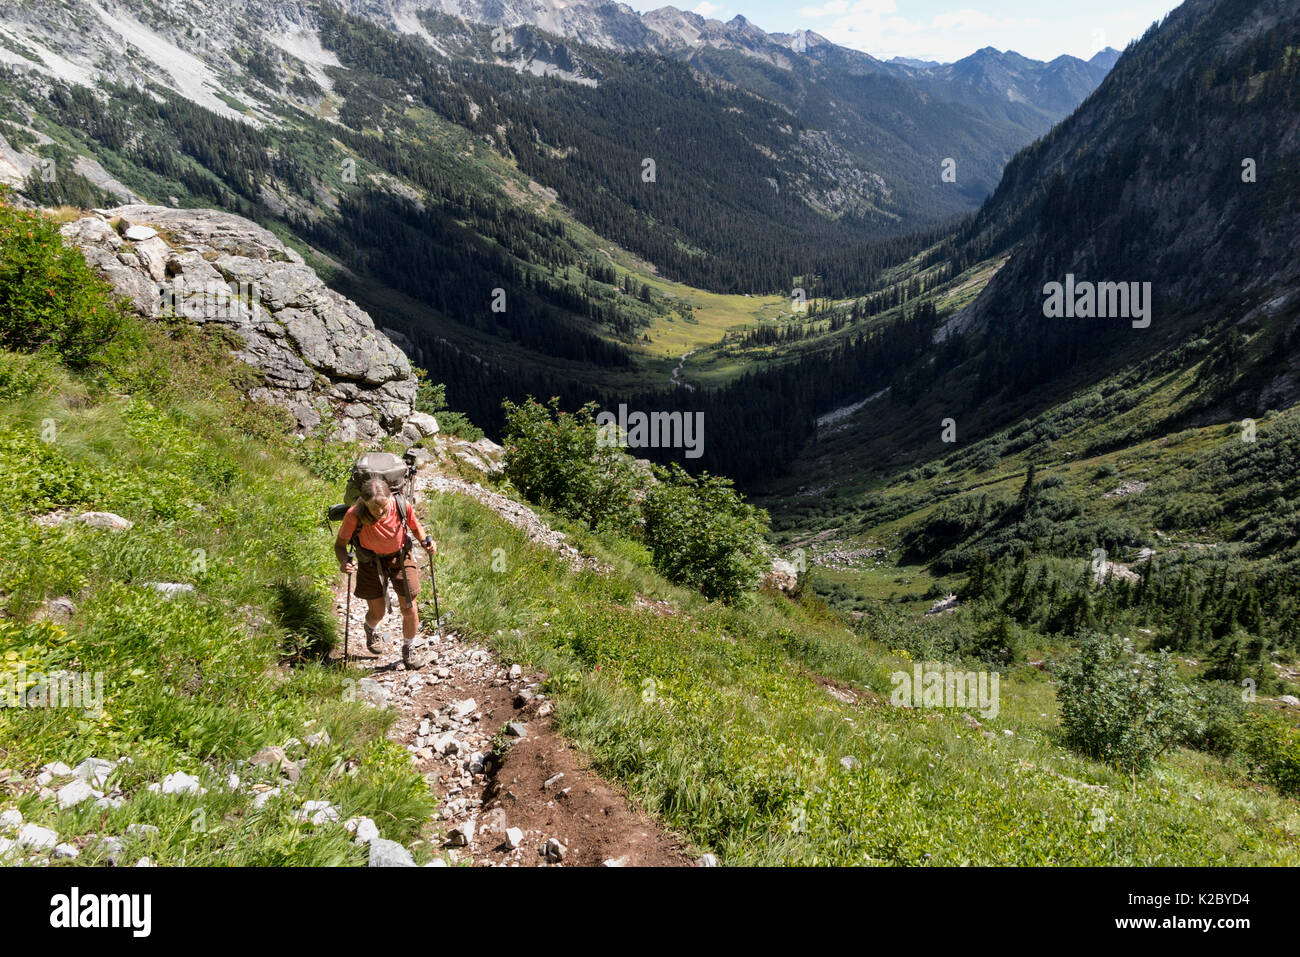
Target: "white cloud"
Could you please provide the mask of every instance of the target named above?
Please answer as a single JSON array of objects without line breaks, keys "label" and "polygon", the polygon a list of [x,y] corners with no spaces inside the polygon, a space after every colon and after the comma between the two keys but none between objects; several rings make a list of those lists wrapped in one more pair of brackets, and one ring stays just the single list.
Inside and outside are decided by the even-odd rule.
[{"label": "white cloud", "polygon": [[[1011,32],[1025,28],[1039,18],[998,17],[970,7],[942,11],[928,18],[911,18],[899,14],[894,0],[856,0],[845,13],[820,29],[833,41],[865,50],[878,57],[908,56],[949,61],[964,57],[983,45],[996,45],[1003,50],[1013,45],[1006,41]],[[1001,42],[992,42],[991,36],[1002,37]]]},{"label": "white cloud", "polygon": [[824,0],[822,5],[799,10],[800,16],[821,16],[817,29],[832,41],[864,51],[883,59],[900,56],[951,62],[987,45],[1046,60],[1065,52],[1087,58],[1107,43],[1122,48],[1130,37],[1140,35],[1147,25],[1175,6],[1178,0],[1092,0],[1091,5],[1044,14],[1044,5],[1033,0],[953,0],[948,8],[941,0],[922,12],[915,0]]},{"label": "white cloud", "polygon": [[702,0],[692,11],[706,18],[710,17],[722,9],[720,5],[711,3],[706,0]]},{"label": "white cloud", "polygon": [[805,7],[798,10],[800,17],[819,18],[832,15],[841,15],[847,12],[849,8],[849,0],[831,0],[820,7]]},{"label": "white cloud", "polygon": [[934,17],[930,24],[933,28],[947,30],[957,30],[969,32],[986,29],[1006,28],[1021,25],[1024,21],[1013,18],[996,18],[982,11],[968,8],[940,13]]}]

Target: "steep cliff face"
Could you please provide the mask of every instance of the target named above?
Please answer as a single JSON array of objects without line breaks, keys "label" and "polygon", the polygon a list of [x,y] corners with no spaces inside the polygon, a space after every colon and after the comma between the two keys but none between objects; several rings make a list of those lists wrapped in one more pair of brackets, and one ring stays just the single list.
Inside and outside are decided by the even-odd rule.
[{"label": "steep cliff face", "polygon": [[145,318],[178,315],[197,323],[223,323],[244,341],[236,356],[261,371],[263,382],[250,396],[291,410],[300,428],[313,430],[330,414],[337,420],[336,437],[368,439],[399,431],[411,416],[417,385],[407,356],[375,326],[368,313],[327,287],[295,251],[284,246],[272,233],[241,217],[219,211],[130,205],[97,212],[67,225],[61,231]]},{"label": "steep cliff face", "polygon": [[1298,97],[1300,17],[1295,4],[1261,0],[1189,0],[1123,56],[1097,92],[1054,131],[1016,157],[976,221],[986,235],[1025,236],[1022,245],[957,326],[1028,321],[1036,333],[1043,328],[1044,285],[1074,273],[1079,279],[1151,282],[1157,310],[1155,320],[1217,310],[1244,315],[1259,306],[1267,316],[1300,303],[1300,237],[1294,228],[1300,205],[1295,172],[1300,153]]}]

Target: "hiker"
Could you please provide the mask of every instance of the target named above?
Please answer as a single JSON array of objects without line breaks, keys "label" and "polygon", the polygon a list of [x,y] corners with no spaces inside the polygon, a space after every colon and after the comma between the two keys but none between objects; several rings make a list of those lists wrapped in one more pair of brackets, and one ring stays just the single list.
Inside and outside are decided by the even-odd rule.
[{"label": "hiker", "polygon": [[[411,534],[430,555],[436,552],[436,544],[421,526],[412,508],[395,494],[386,480],[372,477],[361,484],[359,496],[344,516],[335,544],[335,552],[341,571],[347,574],[358,571],[353,595],[369,603],[364,623],[367,649],[375,655],[383,651],[383,639],[374,629],[387,612],[387,585],[390,581],[399,597],[403,628],[402,657],[408,668],[413,667],[411,642],[420,629],[416,600],[420,590],[418,566],[410,553],[413,542]],[[355,543],[360,565],[359,569],[349,558],[349,543]]]}]

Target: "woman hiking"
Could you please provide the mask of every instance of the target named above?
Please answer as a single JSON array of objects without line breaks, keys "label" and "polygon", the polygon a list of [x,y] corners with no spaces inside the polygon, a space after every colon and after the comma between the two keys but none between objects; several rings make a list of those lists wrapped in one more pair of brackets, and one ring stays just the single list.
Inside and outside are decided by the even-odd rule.
[{"label": "woman hiking", "polygon": [[[403,630],[402,658],[407,668],[412,670],[421,666],[412,651],[412,641],[420,629],[416,600],[420,590],[418,565],[411,556],[412,535],[430,555],[436,552],[436,544],[423,528],[410,505],[395,495],[387,482],[373,477],[362,484],[359,497],[343,518],[335,545],[335,552],[341,571],[347,574],[357,570],[354,596],[367,601],[368,607],[365,619],[366,647],[372,654],[383,651],[383,639],[374,629],[387,612],[387,585],[390,581],[399,597]],[[348,544],[355,544],[360,562],[359,569],[348,555]]]}]

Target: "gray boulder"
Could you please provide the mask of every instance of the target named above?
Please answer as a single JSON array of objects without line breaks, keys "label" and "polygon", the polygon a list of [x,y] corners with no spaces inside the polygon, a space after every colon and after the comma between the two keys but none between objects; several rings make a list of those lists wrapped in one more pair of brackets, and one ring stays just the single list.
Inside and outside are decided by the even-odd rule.
[{"label": "gray boulder", "polygon": [[[261,372],[262,383],[249,390],[249,398],[286,408],[302,430],[315,429],[329,410],[338,422],[333,438],[368,441],[400,431],[411,419],[417,386],[408,358],[356,304],[328,288],[297,252],[284,246],[272,233],[246,219],[220,211],[128,204],[66,224],[60,232],[147,319],[171,313],[197,323],[218,323],[232,330],[241,344],[232,354]],[[419,439],[438,427],[431,417],[415,413]],[[108,220],[116,219],[121,235]]]},{"label": "gray boulder", "polygon": [[119,531],[132,529],[134,523],[114,513],[93,511],[82,513],[76,517],[76,521],[95,529]]},{"label": "gray boulder", "polygon": [[77,779],[58,790],[57,796],[60,807],[65,808],[73,807],[87,800],[103,796],[102,794],[95,792],[85,780]]},{"label": "gray boulder", "polygon": [[417,442],[424,438],[436,435],[439,431],[439,426],[434,416],[423,412],[413,412],[407,418],[402,431],[402,437],[411,442]]},{"label": "gray boulder", "polygon": [[53,830],[30,823],[22,825],[19,830],[16,843],[18,847],[36,850],[49,850],[59,843],[57,833]]},{"label": "gray boulder", "polygon": [[398,842],[376,837],[369,842],[369,850],[368,867],[416,867],[415,862],[410,852]]}]

